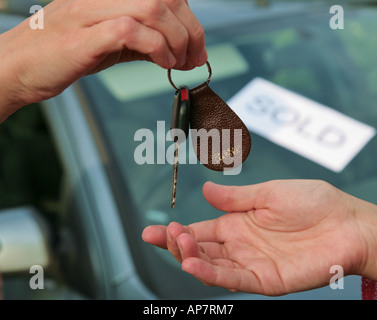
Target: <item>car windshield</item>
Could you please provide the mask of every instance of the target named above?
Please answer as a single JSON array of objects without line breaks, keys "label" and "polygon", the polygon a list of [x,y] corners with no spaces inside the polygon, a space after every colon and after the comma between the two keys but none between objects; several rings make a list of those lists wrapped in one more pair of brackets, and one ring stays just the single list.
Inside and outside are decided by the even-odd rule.
[{"label": "car windshield", "polygon": [[[179,168],[176,207],[170,209],[170,199],[172,176],[172,166],[163,153],[158,155],[157,150],[168,151],[173,142],[166,140],[166,134],[170,128],[171,109],[174,91],[169,83],[166,71],[148,62],[135,62],[115,66],[99,74],[84,78],[81,83],[107,146],[109,170],[115,170],[114,178],[121,189],[119,198],[123,201],[125,228],[136,230],[135,237],[129,240],[140,257],[140,273],[149,287],[161,297],[185,298],[224,294],[223,290],[206,287],[180,270],[180,266],[166,251],[147,245],[140,240],[140,232],[146,226],[153,224],[168,224],[171,220],[186,224],[215,218],[222,214],[207,203],[202,194],[202,186],[207,181],[230,185],[242,185],[253,184],[273,179],[322,179],[349,193],[371,202],[377,203],[377,138],[372,137],[341,172],[334,171],[251,131],[253,144],[250,155],[243,165],[241,173],[236,175],[226,175],[208,169],[200,164],[181,164]],[[377,128],[377,40],[375,32],[377,28],[377,10],[373,8],[346,8],[345,29],[332,29],[329,25],[330,16],[327,5],[324,10],[308,11],[293,15],[274,15],[273,19],[251,19],[237,23],[206,28],[206,41],[213,73],[210,87],[227,102],[254,78],[262,78],[340,112],[371,127]],[[138,164],[134,156],[148,137],[141,139],[134,135],[142,128],[149,129],[153,134],[153,164]],[[176,85],[185,84],[191,87],[199,84],[207,79],[207,70],[205,66],[192,71],[184,72],[173,70],[172,76]]]}]

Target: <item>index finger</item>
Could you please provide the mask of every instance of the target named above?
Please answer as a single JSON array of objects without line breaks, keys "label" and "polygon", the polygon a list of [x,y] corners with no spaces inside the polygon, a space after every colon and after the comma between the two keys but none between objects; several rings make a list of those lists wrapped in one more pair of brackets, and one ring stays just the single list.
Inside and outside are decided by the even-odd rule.
[{"label": "index finger", "polygon": [[214,219],[212,220],[208,220],[194,223],[187,226],[187,231],[198,243],[201,242],[222,242],[222,240],[221,236],[218,231],[219,229],[219,223],[218,219]]},{"label": "index finger", "polygon": [[166,233],[167,227],[162,225],[153,225],[145,228],[142,233],[142,238],[144,241],[164,249],[167,249],[167,240]]}]

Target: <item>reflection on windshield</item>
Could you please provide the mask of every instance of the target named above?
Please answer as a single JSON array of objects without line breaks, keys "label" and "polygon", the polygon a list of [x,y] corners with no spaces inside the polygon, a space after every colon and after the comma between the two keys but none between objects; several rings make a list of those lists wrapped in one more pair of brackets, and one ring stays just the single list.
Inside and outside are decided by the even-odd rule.
[{"label": "reflection on windshield", "polygon": [[[137,165],[134,159],[134,150],[141,143],[133,140],[135,132],[142,128],[151,129],[154,133],[156,149],[166,142],[157,133],[157,121],[166,122],[166,133],[169,129],[172,102],[174,91],[168,82],[165,70],[158,70],[151,63],[143,62],[114,67],[112,72],[86,78],[83,84],[114,156],[116,166],[120,167],[121,177],[126,182],[135,205],[139,210],[141,228],[151,224],[167,224],[173,220],[186,224],[217,217],[220,213],[208,205],[202,195],[201,189],[206,180],[229,185],[241,185],[252,184],[274,179],[321,179],[329,182],[341,189],[365,200],[377,203],[377,170],[375,165],[377,157],[377,138],[372,139],[346,168],[340,173],[333,172],[319,165],[252,133],[253,146],[249,157],[243,165],[241,175],[225,176],[221,173],[212,171],[199,164],[180,165],[176,209],[170,209],[170,192],[173,167],[168,163],[163,164]],[[207,34],[207,46],[213,49],[209,56],[213,70],[211,86],[226,102],[255,77],[261,77],[339,111],[377,129],[377,64],[375,60],[377,49],[377,40],[375,34],[377,23],[376,10],[358,12],[347,20],[347,33],[329,28],[328,19],[303,17],[266,25],[262,24],[214,30]],[[169,278],[172,268],[179,271],[175,274],[180,280],[170,286],[179,286],[180,281],[186,281],[186,295],[190,294],[190,288],[198,288],[195,279],[187,278],[179,270],[179,265],[161,249],[153,252],[153,262],[161,280]],[[192,85],[205,78],[202,74],[194,75],[180,75],[175,76],[185,79]],[[169,290],[169,283],[162,290]]]}]

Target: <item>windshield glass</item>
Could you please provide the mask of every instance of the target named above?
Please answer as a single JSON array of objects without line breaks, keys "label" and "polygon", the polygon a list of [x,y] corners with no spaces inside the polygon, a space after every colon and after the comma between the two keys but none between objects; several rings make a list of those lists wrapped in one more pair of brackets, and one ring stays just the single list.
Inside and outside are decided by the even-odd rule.
[{"label": "windshield glass", "polygon": [[[351,194],[377,204],[377,140],[374,136],[361,149],[345,168],[337,173],[316,162],[258,135],[251,131],[253,145],[249,156],[238,175],[227,175],[210,170],[199,164],[181,164],[179,168],[176,207],[170,209],[170,197],[173,166],[166,160],[166,154],[157,154],[157,150],[168,150],[172,143],[166,140],[166,134],[170,128],[171,107],[174,94],[174,90],[168,82],[166,71],[147,62],[135,62],[115,66],[99,74],[82,79],[82,84],[105,139],[110,157],[110,166],[120,171],[116,178],[121,180],[130,196],[124,196],[125,207],[135,207],[137,217],[126,221],[125,228],[136,229],[138,233],[146,226],[152,224],[168,224],[171,220],[186,224],[218,217],[220,213],[207,203],[202,194],[202,185],[207,181],[230,185],[247,185],[274,179],[322,179]],[[377,9],[351,9],[347,12],[345,30],[330,29],[328,7],[323,11],[261,21],[230,25],[206,30],[206,41],[213,73],[210,87],[227,102],[255,77],[262,78],[331,108],[372,127],[377,128],[377,38],[375,32],[377,28]],[[144,280],[161,297],[197,297],[226,292],[206,287],[180,270],[180,265],[165,251],[149,246],[138,240],[132,239],[139,254],[145,255],[141,269],[148,267],[153,275]],[[135,133],[142,128],[151,130],[154,143],[153,164],[138,164],[135,160],[135,152],[147,138],[135,139]],[[204,67],[188,72],[172,71],[172,78],[177,85],[185,84],[192,87],[206,80],[208,70]],[[177,288],[185,285],[185,292],[179,294]]]}]

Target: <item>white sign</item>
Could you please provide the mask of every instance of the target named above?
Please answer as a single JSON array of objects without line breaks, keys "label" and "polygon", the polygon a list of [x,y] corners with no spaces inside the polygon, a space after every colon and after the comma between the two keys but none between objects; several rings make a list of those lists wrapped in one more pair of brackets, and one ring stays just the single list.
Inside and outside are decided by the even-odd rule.
[{"label": "white sign", "polygon": [[376,132],[375,128],[360,122],[335,110],[292,92],[261,78],[255,78],[233,97],[228,103],[243,121],[249,130],[275,143],[299,154],[335,172],[341,172],[347,165],[374,136]]}]

